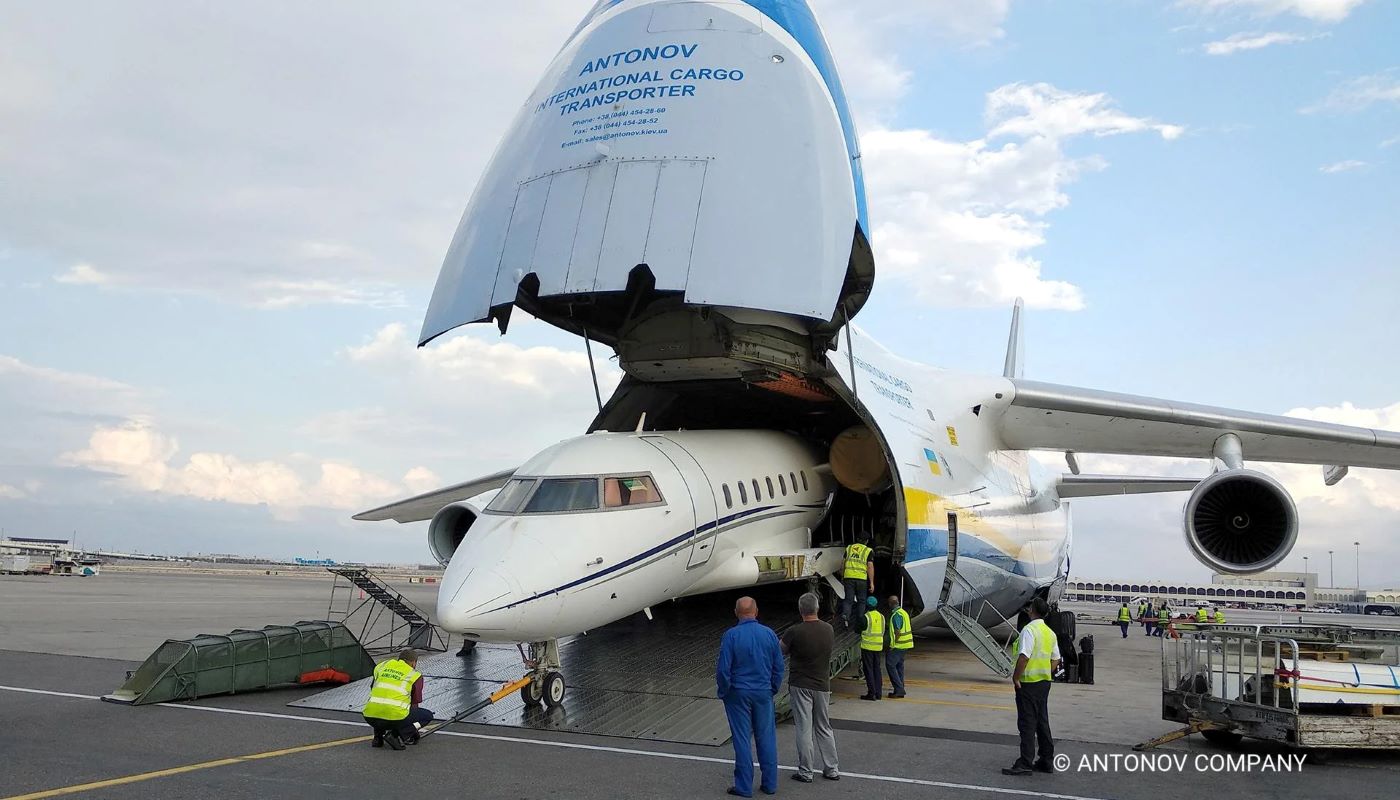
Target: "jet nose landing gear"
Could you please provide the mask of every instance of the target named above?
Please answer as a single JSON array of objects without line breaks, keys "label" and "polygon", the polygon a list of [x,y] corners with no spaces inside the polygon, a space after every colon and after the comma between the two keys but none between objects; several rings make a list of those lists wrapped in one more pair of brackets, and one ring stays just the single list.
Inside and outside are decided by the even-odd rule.
[{"label": "jet nose landing gear", "polygon": [[530,670],[530,682],[520,689],[522,701],[529,707],[538,707],[542,703],[551,709],[561,706],[565,695],[567,686],[561,671],[557,639],[530,643],[530,655],[525,657],[522,650],[522,660]]}]

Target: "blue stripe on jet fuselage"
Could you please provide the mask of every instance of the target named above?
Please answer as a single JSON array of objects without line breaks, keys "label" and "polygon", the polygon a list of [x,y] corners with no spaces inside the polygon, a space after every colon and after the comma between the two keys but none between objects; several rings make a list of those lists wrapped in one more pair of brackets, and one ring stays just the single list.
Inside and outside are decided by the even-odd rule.
[{"label": "blue stripe on jet fuselage", "polygon": [[[1009,573],[1029,577],[1025,566],[1017,559],[970,533],[960,531],[958,559],[968,558],[986,563]],[[948,533],[946,529],[916,528],[908,528],[905,563],[947,556]]]},{"label": "blue stripe on jet fuselage", "polygon": [[[670,540],[655,546],[644,552],[616,564],[606,569],[528,598],[522,599],[497,608],[491,611],[506,610],[528,602],[553,595],[606,576],[682,543],[691,538],[710,530],[737,520],[767,511],[778,510],[783,506],[768,506],[740,512],[709,522]],[[795,507],[799,510],[821,508],[824,504],[803,504]],[[796,510],[785,513],[798,513]]]}]

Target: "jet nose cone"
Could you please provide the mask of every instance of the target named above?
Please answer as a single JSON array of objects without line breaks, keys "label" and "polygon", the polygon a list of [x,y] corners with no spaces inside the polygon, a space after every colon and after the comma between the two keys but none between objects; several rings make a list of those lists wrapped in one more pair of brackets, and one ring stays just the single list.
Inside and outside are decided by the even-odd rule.
[{"label": "jet nose cone", "polygon": [[437,615],[440,624],[444,629],[456,633],[479,632],[475,629],[485,624],[500,628],[505,623],[504,619],[489,619],[490,615],[500,617],[499,609],[510,604],[516,591],[509,581],[494,569],[471,569],[454,587],[450,584],[444,585],[438,596]]}]

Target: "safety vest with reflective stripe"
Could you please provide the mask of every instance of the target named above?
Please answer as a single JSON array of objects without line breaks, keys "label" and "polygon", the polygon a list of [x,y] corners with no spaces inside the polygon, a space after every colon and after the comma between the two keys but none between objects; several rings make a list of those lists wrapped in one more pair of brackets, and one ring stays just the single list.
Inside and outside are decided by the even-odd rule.
[{"label": "safety vest with reflective stripe", "polygon": [[1126,606],[1122,606],[1118,614],[1118,621],[1123,622],[1127,622],[1131,621],[1131,615],[1129,610]]},{"label": "safety vest with reflective stripe", "polygon": [[1213,622],[1217,624],[1223,624],[1226,620],[1223,611],[1217,610],[1214,615]]},{"label": "safety vest with reflective stripe", "polygon": [[[891,612],[891,634],[892,640],[890,644],[891,649],[901,650],[912,649],[913,645],[913,639],[910,618],[906,611],[900,607]],[[900,625],[896,627],[893,623],[896,618],[900,620]]]},{"label": "safety vest with reflective stripe", "polygon": [[846,558],[843,576],[845,578],[865,579],[867,575],[867,563],[872,552],[872,548],[860,543],[853,543],[846,548]]},{"label": "safety vest with reflective stripe", "polygon": [[861,649],[869,651],[882,651],[884,647],[885,618],[879,611],[871,609],[866,615],[867,623],[861,637]]},{"label": "safety vest with reflective stripe", "polygon": [[1032,683],[1052,680],[1052,657],[1057,637],[1044,621],[1037,619],[1030,622],[1027,626],[1034,636],[1033,649],[1021,678],[1021,683]]},{"label": "safety vest with reflective stripe", "polygon": [[1208,622],[1208,614],[1204,608],[1198,608],[1196,613],[1195,618],[1197,622]]},{"label": "safety vest with reflective stripe", "polygon": [[370,696],[362,714],[366,717],[394,721],[405,719],[410,711],[413,686],[421,675],[404,661],[397,659],[392,659],[378,665],[374,670],[374,681],[370,691]]},{"label": "safety vest with reflective stripe", "polygon": [[1138,615],[1140,618],[1147,615],[1147,606],[1144,604],[1140,604],[1138,611]]},{"label": "safety vest with reflective stripe", "polygon": [[1160,609],[1158,616],[1160,623],[1166,623],[1170,621],[1170,613],[1168,607],[1164,607]]}]

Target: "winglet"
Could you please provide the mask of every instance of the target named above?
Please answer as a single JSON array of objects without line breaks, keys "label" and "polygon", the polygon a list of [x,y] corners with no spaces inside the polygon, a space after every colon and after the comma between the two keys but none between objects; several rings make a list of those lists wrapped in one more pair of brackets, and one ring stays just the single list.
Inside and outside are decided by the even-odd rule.
[{"label": "winglet", "polygon": [[1023,307],[1023,299],[1018,297],[1014,304],[1010,331],[1003,375],[1007,378],[1015,379],[1023,377],[1022,350],[1023,352],[1020,320]]}]

